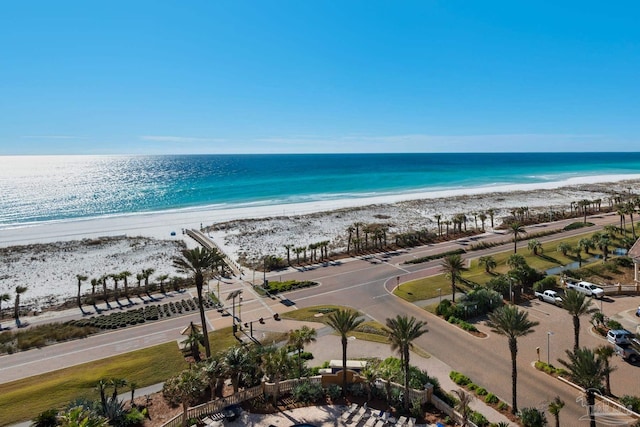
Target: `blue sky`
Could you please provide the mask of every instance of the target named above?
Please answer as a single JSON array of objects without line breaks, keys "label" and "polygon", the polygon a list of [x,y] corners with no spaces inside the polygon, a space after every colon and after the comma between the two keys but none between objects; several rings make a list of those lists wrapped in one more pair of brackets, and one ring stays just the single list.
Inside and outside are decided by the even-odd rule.
[{"label": "blue sky", "polygon": [[403,1],[90,1],[23,1],[0,2],[0,154],[118,154],[209,153],[561,151],[637,151],[640,128],[640,27],[636,21],[640,8],[635,2]]}]

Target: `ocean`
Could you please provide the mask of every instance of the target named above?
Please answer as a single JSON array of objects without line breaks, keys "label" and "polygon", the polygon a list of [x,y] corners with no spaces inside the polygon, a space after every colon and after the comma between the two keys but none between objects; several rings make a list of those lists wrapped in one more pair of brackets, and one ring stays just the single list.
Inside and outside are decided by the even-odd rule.
[{"label": "ocean", "polygon": [[223,209],[360,198],[444,190],[569,181],[573,178],[608,175],[640,175],[640,153],[505,153],[449,154],[407,153],[403,154],[326,154],[129,156],[0,156],[0,229],[45,222],[194,208],[206,206],[213,209]]}]

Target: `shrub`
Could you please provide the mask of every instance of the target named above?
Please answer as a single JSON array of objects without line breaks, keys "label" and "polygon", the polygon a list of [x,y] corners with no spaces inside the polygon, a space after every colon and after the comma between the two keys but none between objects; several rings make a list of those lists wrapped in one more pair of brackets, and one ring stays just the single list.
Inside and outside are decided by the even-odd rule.
[{"label": "shrub", "polygon": [[508,410],[509,407],[507,403],[503,401],[500,401],[497,406],[497,407],[500,411],[504,411]]},{"label": "shrub", "polygon": [[478,387],[475,383],[472,382],[467,385],[467,388],[471,391],[475,391]]},{"label": "shrub", "polygon": [[534,283],[533,287],[534,291],[541,292],[545,291],[546,290],[553,289],[557,287],[556,276],[551,275],[553,276],[548,276],[543,279],[538,281]]},{"label": "shrub", "polygon": [[469,418],[471,422],[473,422],[476,426],[481,427],[485,427],[489,425],[489,422],[485,416],[479,412],[473,411],[470,416]]},{"label": "shrub", "polygon": [[493,393],[488,393],[485,397],[484,402],[490,404],[496,404],[500,401],[499,400]]},{"label": "shrub", "polygon": [[617,321],[611,319],[607,321],[607,327],[610,329],[615,329],[613,330],[621,329],[623,328],[621,323]]},{"label": "shrub", "polygon": [[441,253],[427,256],[413,259],[405,262],[404,264],[417,264],[443,258],[450,255],[462,254],[467,253],[463,248],[458,249]]},{"label": "shrub", "polygon": [[564,231],[569,231],[579,229],[585,227],[593,226],[594,224],[589,222],[583,223],[585,222],[575,222],[568,225],[563,228]]},{"label": "shrub", "polygon": [[304,382],[295,386],[292,390],[292,395],[296,401],[307,403],[314,402],[320,399],[323,395],[323,390],[321,384],[308,382]]},{"label": "shrub", "polygon": [[486,389],[482,387],[478,387],[476,390],[476,394],[479,396],[484,396],[488,394],[487,390]]},{"label": "shrub", "polygon": [[624,406],[628,408],[630,408],[635,412],[640,412],[640,397],[627,395],[625,395],[620,398],[620,403]]},{"label": "shrub", "polygon": [[327,395],[333,400],[337,399],[341,396],[342,392],[342,387],[338,385],[334,384],[330,384],[328,388],[327,389]]},{"label": "shrub", "polygon": [[54,427],[58,425],[57,420],[58,409],[49,409],[44,411],[37,416],[33,421],[31,425],[33,427]]},{"label": "shrub", "polygon": [[453,380],[457,385],[464,386],[468,385],[471,381],[470,378],[465,375],[455,371],[451,371],[449,375],[451,380]]},{"label": "shrub", "polygon": [[523,408],[520,412],[520,418],[524,426],[525,427],[542,427],[548,424],[547,423],[545,413],[535,408],[529,407],[531,408]]}]

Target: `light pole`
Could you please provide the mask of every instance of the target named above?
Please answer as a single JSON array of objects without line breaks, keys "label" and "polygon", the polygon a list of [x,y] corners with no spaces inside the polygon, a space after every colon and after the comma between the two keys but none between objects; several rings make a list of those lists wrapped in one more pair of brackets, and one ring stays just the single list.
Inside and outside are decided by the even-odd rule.
[{"label": "light pole", "polygon": [[509,294],[510,304],[513,304],[513,300],[512,283],[513,279],[512,278],[508,276],[509,284]]},{"label": "light pole", "polygon": [[439,303],[443,302],[442,301],[441,295],[442,289],[443,288],[439,288],[437,289],[439,293]]},{"label": "light pole", "polygon": [[231,292],[227,297],[227,301],[232,299],[232,316],[233,332],[235,336],[236,328],[235,305],[235,298],[239,296],[242,292],[242,290],[238,290]]},{"label": "light pole", "polygon": [[553,332],[549,331],[547,333],[547,364],[549,367],[550,363],[550,336],[553,335]]}]

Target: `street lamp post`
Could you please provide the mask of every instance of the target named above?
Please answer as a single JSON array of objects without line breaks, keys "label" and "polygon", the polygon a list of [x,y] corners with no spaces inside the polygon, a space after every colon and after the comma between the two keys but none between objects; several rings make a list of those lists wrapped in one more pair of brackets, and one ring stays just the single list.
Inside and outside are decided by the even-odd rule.
[{"label": "street lamp post", "polygon": [[443,302],[442,301],[442,297],[441,292],[442,294],[442,288],[438,288],[439,296],[439,303]]},{"label": "street lamp post", "polygon": [[235,334],[237,326],[236,327],[235,306],[235,298],[241,295],[242,291],[243,290],[237,290],[232,292],[227,296],[227,301],[232,299],[232,318],[233,332],[235,336]]},{"label": "street lamp post", "polygon": [[550,336],[553,335],[553,332],[549,331],[547,333],[547,365],[550,365]]}]

